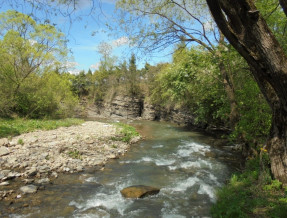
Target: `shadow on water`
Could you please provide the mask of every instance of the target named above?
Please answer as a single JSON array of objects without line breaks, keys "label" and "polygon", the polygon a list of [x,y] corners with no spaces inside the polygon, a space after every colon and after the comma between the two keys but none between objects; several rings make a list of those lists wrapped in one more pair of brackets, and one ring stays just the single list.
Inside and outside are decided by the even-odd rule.
[{"label": "shadow on water", "polygon": [[[235,154],[220,147],[214,147],[210,143],[214,138],[167,123],[144,121],[136,121],[131,123],[146,138],[140,143],[133,145],[128,153],[119,159],[110,161],[105,165],[105,170],[101,171],[92,170],[81,174],[65,175],[60,176],[53,185],[49,186],[44,190],[32,196],[27,196],[27,200],[30,201],[29,206],[24,208],[19,212],[11,213],[9,217],[17,217],[16,215],[31,217],[175,217],[210,216],[209,209],[216,200],[216,189],[222,186],[230,176],[239,160]],[[125,199],[120,195],[120,190],[128,186],[141,184],[158,187],[162,190],[158,195],[140,199]],[[232,158],[234,163],[230,164]]]}]

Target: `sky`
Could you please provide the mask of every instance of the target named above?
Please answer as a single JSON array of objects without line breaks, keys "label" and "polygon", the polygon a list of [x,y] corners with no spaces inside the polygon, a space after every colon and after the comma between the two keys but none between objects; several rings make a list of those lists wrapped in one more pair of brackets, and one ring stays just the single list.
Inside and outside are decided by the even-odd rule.
[{"label": "sky", "polygon": [[[50,16],[51,23],[55,23],[66,35],[68,40],[68,47],[71,51],[73,57],[66,66],[70,66],[69,72],[76,74],[82,70],[88,71],[88,69],[95,70],[98,68],[101,56],[97,50],[99,44],[103,42],[111,44],[112,49],[112,55],[117,57],[118,61],[126,60],[127,62],[132,52],[138,53],[134,47],[129,46],[129,39],[124,35],[118,32],[115,34],[109,32],[105,24],[105,23],[113,20],[111,18],[115,10],[115,0],[101,0],[101,5],[95,5],[96,9],[94,14],[90,14],[91,4],[91,0],[79,0],[79,4],[78,9],[75,13],[76,19],[72,18],[72,20],[61,16],[52,17]],[[137,56],[137,60],[138,68],[142,68],[147,60],[151,64],[156,64],[160,62],[165,62],[170,60],[170,57],[160,54],[153,56],[152,58],[148,56],[143,56],[141,53],[141,56]],[[25,13],[30,10],[27,6],[21,7],[19,6],[24,0],[9,0],[10,2],[14,2],[18,11]],[[11,9],[11,5],[3,3],[5,4],[0,7],[1,12]]]}]

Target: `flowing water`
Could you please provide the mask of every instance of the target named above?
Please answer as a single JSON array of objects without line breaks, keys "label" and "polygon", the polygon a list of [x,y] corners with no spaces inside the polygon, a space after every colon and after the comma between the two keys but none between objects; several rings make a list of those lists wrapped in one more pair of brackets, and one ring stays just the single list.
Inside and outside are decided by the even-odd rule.
[{"label": "flowing water", "polygon": [[[29,206],[22,209],[20,214],[10,214],[9,217],[162,217],[166,218],[189,217],[210,217],[210,208],[216,200],[216,189],[224,184],[234,170],[234,165],[229,160],[237,161],[233,154],[222,147],[211,146],[212,138],[196,132],[192,132],[168,123],[141,121],[131,123],[147,138],[137,144],[132,146],[128,153],[119,159],[110,161],[106,165],[104,171],[88,171],[83,174],[63,175],[54,184],[30,198]],[[160,188],[160,194],[142,199],[125,199],[120,195],[120,190],[131,185],[146,185]]]}]

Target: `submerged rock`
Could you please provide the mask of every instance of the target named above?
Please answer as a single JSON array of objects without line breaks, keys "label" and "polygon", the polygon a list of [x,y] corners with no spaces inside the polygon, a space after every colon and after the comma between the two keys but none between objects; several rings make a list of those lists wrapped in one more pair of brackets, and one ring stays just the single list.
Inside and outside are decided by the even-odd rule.
[{"label": "submerged rock", "polygon": [[24,193],[25,194],[29,194],[36,193],[38,188],[37,186],[33,185],[26,185],[28,186],[24,186],[20,188],[20,191]]},{"label": "submerged rock", "polygon": [[128,198],[142,198],[146,197],[150,195],[155,195],[159,193],[160,189],[154,187],[142,185],[135,185],[137,186],[132,186],[125,188],[124,189],[120,191],[123,197]]}]

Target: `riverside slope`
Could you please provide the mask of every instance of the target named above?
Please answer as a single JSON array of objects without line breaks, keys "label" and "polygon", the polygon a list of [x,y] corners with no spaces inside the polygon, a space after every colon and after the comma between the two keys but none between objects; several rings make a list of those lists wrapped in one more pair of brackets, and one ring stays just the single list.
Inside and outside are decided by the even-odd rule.
[{"label": "riverside slope", "polygon": [[[130,145],[121,141],[115,140],[118,136],[117,130],[114,125],[91,121],[89,121],[79,126],[63,127],[54,130],[46,131],[37,131],[20,135],[21,136],[14,137],[10,140],[2,138],[0,147],[5,151],[0,158],[0,183],[5,185],[9,190],[9,181],[18,177],[25,183],[47,181],[51,180],[49,178],[57,177],[57,173],[71,173],[83,171],[85,168],[98,166],[103,167],[107,160],[117,158],[126,152]],[[5,198],[7,194],[5,191],[0,191],[0,199]],[[131,143],[137,142],[140,138],[133,138]]]}]

